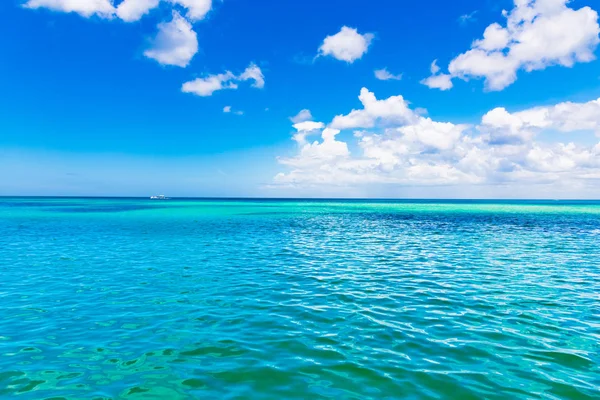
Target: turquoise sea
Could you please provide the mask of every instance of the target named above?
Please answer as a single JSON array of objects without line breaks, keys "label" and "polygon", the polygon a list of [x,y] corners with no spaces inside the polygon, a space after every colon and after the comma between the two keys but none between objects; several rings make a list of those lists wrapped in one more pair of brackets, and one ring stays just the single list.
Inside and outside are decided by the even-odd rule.
[{"label": "turquoise sea", "polygon": [[423,201],[177,200],[51,198],[0,198],[0,398],[48,399],[600,399],[600,201]]}]

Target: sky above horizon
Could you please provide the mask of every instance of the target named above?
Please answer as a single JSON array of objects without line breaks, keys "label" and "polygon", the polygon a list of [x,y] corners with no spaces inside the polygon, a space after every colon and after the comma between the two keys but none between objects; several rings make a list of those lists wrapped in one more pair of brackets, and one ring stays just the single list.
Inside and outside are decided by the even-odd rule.
[{"label": "sky above horizon", "polygon": [[0,195],[145,196],[161,193],[171,196],[261,197],[600,198],[600,121],[599,2],[591,0],[484,0],[399,2],[394,0],[351,1],[149,0],[7,0],[0,3],[0,131]]}]

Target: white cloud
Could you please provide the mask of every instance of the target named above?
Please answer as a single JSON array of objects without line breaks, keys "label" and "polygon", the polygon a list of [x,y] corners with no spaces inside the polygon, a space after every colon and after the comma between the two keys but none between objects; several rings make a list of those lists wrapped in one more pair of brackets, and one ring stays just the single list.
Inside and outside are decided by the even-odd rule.
[{"label": "white cloud", "polygon": [[402,74],[399,74],[395,75],[391,73],[386,69],[388,68],[382,68],[384,69],[379,69],[374,71],[375,77],[380,80],[401,80],[402,78]]},{"label": "white cloud", "polygon": [[467,125],[457,125],[450,123],[436,122],[429,118],[419,117],[416,123],[398,128],[398,132],[402,134],[405,140],[412,143],[418,143],[423,148],[441,150],[448,150],[454,147],[467,127]]},{"label": "white cloud", "polygon": [[437,64],[437,60],[434,60],[430,66],[431,76],[422,80],[421,83],[431,88],[436,88],[442,90],[450,90],[453,86],[450,74],[439,73],[440,69]]},{"label": "white cloud", "polygon": [[582,103],[565,102],[548,107],[537,107],[514,113],[510,113],[503,107],[496,108],[485,114],[482,118],[482,124],[480,129],[489,135],[489,140],[496,143],[521,142],[529,140],[537,133],[543,130],[553,130],[562,132],[589,131],[593,132],[600,137],[600,99]]},{"label": "white cloud", "polygon": [[307,132],[315,130],[324,128],[324,124],[322,122],[308,121],[302,121],[294,124],[293,127],[299,131],[303,132]]},{"label": "white cloud", "polygon": [[[106,18],[111,18],[116,14],[118,17],[127,22],[137,21],[152,10],[158,6],[160,0],[124,0],[115,7],[113,0],[28,0],[24,6],[28,8],[47,8],[54,11],[65,12],[74,12],[86,17],[96,15]],[[212,5],[212,0],[165,0],[172,4],[185,8],[187,10],[186,17],[192,21],[202,20],[211,9]]]},{"label": "white cloud", "polygon": [[254,82],[251,87],[259,88],[263,88],[265,83],[264,76],[260,68],[253,63],[251,63],[246,69],[237,79],[243,81],[249,80],[253,80]]},{"label": "white cloud", "polygon": [[116,7],[116,13],[118,17],[127,22],[136,21],[140,19],[145,15],[149,13],[149,11],[157,7],[159,3],[159,0],[124,0]]},{"label": "white cloud", "polygon": [[[371,187],[375,185],[409,185],[414,186],[443,185],[524,185],[585,186],[593,189],[600,178],[600,145],[579,145],[568,142],[535,141],[539,135],[549,130],[566,132],[583,131],[600,135],[600,99],[582,103],[567,102],[545,107],[536,107],[512,113],[500,107],[484,114],[478,126],[438,121],[420,115],[409,108],[402,95],[379,100],[365,88],[360,95],[364,108],[342,116],[336,116],[328,127],[319,122],[307,121],[296,123],[293,139],[299,146],[297,156],[281,157],[278,161],[288,170],[275,175],[275,185],[300,188],[331,187]],[[338,140],[340,129],[351,129],[368,128],[355,133],[352,139]],[[322,137],[310,143],[306,137],[318,134]]]},{"label": "white cloud", "polygon": [[344,159],[350,154],[346,143],[338,141],[334,138],[341,132],[338,129],[326,128],[321,133],[321,142],[315,141],[312,143],[298,142],[301,146],[299,156],[292,158],[280,158],[279,160],[282,164],[294,167],[309,167],[320,166],[324,163],[328,163],[340,159]]},{"label": "white cloud", "polygon": [[306,144],[306,137],[324,128],[325,125],[321,122],[307,121],[296,122],[293,126],[298,132],[293,135],[292,139],[298,143],[298,144],[302,145]]},{"label": "white cloud", "polygon": [[244,113],[243,111],[239,110],[233,110],[231,106],[226,106],[223,108],[223,112],[226,113],[232,113],[236,115],[243,115]]},{"label": "white cloud", "polygon": [[174,10],[172,21],[158,24],[158,32],[156,36],[152,41],[152,47],[146,50],[143,54],[147,57],[155,60],[163,65],[172,65],[182,67],[186,67],[190,62],[198,50],[198,45],[197,36],[189,22]]},{"label": "white cloud", "polygon": [[236,76],[232,72],[228,71],[221,74],[209,75],[204,78],[199,78],[186,82],[182,86],[182,91],[186,93],[191,93],[203,97],[211,96],[216,91],[227,89],[238,89],[238,83],[242,81],[253,80],[252,87],[259,88],[264,87],[264,77],[259,67],[252,63],[251,63],[242,74]]},{"label": "white cloud", "polygon": [[235,77],[231,72],[227,71],[226,73],[214,75],[210,75],[205,78],[198,78],[192,81],[186,82],[182,85],[182,91],[185,93],[192,93],[204,97],[211,96],[216,91],[227,89],[237,89],[238,85],[232,81]]},{"label": "white cloud", "polygon": [[359,99],[363,105],[363,109],[353,110],[348,115],[339,115],[334,118],[331,124],[331,128],[340,129],[367,128],[373,127],[378,120],[386,122],[405,122],[413,120],[416,116],[414,112],[409,109],[408,104],[402,96],[393,96],[383,100],[377,100],[374,94],[363,87],[360,92]]},{"label": "white cloud", "polygon": [[293,117],[290,117],[290,120],[295,124],[306,121],[311,121],[313,118],[311,113],[310,110],[306,109],[302,109],[300,112]]},{"label": "white cloud", "polygon": [[531,71],[540,70],[556,65],[570,67],[579,62],[589,62],[595,58],[594,52],[599,42],[600,27],[598,23],[598,13],[589,7],[583,7],[576,10],[567,6],[569,0],[515,0],[515,7],[509,12],[503,11],[507,23],[503,26],[495,22],[486,28],[482,39],[473,42],[471,49],[453,59],[448,66],[449,74],[425,79],[423,84],[444,90],[451,87],[450,78],[472,79],[484,78],[486,89],[494,91],[501,90],[515,82],[519,70]]},{"label": "white cloud", "polygon": [[169,0],[171,3],[180,5],[188,10],[186,15],[189,20],[195,21],[202,20],[211,9],[212,5],[212,0]]},{"label": "white cloud", "polygon": [[358,33],[357,29],[343,26],[340,31],[334,35],[328,36],[325,38],[319,49],[319,55],[324,56],[331,56],[339,60],[352,63],[363,56],[368,50],[374,36],[374,35],[370,33],[362,34]]},{"label": "white cloud", "polygon": [[444,91],[452,88],[453,86],[450,74],[439,74],[437,75],[433,75],[421,81],[421,83],[431,88],[436,88]]},{"label": "white cloud", "polygon": [[475,16],[477,12],[478,11],[474,11],[472,12],[467,14],[461,15],[458,19],[459,23],[463,25],[476,20]]},{"label": "white cloud", "polygon": [[89,17],[93,15],[97,15],[106,18],[110,18],[114,14],[115,10],[111,0],[28,0],[24,5],[24,7],[33,9],[42,8],[47,8],[54,11],[65,12],[73,12],[81,15],[85,17]]}]

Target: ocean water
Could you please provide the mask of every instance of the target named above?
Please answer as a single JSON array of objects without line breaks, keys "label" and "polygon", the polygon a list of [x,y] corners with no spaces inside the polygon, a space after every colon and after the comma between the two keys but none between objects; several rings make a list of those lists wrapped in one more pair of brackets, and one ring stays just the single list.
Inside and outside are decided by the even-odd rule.
[{"label": "ocean water", "polygon": [[0,198],[0,398],[37,399],[560,399],[600,399],[600,202],[354,201],[195,200]]}]

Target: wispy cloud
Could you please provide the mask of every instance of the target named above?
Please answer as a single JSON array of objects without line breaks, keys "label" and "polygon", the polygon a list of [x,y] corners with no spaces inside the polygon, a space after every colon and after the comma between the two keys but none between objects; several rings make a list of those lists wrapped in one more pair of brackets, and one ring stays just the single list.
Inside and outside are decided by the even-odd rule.
[{"label": "wispy cloud", "polygon": [[471,22],[477,21],[476,20],[475,14],[476,15],[478,11],[477,10],[467,14],[462,15],[458,18],[458,22],[462,25],[465,25]]},{"label": "wispy cloud", "polygon": [[253,81],[251,86],[255,88],[263,88],[265,84],[265,78],[260,68],[252,62],[241,74],[236,75],[229,71],[219,74],[208,75],[205,77],[186,82],[182,86],[183,93],[191,93],[203,97],[211,96],[216,91],[227,89],[237,89],[240,82],[247,81]]},{"label": "wispy cloud", "polygon": [[374,71],[374,74],[377,79],[382,80],[401,80],[402,78],[402,74],[397,74],[395,75],[391,73],[386,69],[388,68],[382,68],[384,69],[379,69]]},{"label": "wispy cloud", "polygon": [[239,110],[233,110],[231,106],[226,106],[223,108],[223,112],[226,113],[232,113],[236,115],[243,115],[244,113],[243,111]]}]

